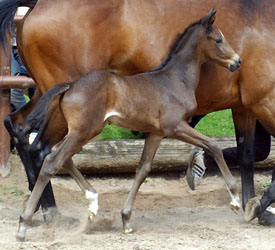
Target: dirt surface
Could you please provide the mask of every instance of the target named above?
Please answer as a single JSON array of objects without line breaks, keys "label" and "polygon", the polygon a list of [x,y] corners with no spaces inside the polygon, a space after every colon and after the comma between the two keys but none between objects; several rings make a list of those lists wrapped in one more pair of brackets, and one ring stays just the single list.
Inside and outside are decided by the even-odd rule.
[{"label": "dirt surface", "polygon": [[[189,191],[184,175],[176,174],[166,174],[150,176],[142,186],[136,200],[131,221],[134,230],[132,234],[124,235],[121,230],[122,226],[120,211],[125,201],[133,181],[133,176],[106,176],[101,178],[89,177],[89,181],[99,193],[100,211],[93,225],[88,224],[87,215],[87,205],[84,196],[72,179],[68,177],[53,177],[53,186],[59,211],[57,218],[52,223],[44,223],[42,214],[39,210],[34,216],[32,225],[27,232],[26,242],[22,243],[16,242],[15,236],[18,226],[18,219],[22,209],[23,197],[28,194],[26,176],[17,155],[13,155],[11,161],[12,172],[8,178],[0,178],[0,249],[105,249],[143,250],[148,249],[212,249],[275,249],[275,227],[264,227],[258,224],[256,219],[248,225],[244,220],[242,211],[236,216],[229,208],[230,197],[226,190],[224,182],[220,176],[214,173],[208,174],[196,191]],[[255,181],[258,196],[262,193],[261,184],[270,180],[270,175],[260,172],[256,172]],[[236,178],[240,182],[238,171],[234,171]]]}]

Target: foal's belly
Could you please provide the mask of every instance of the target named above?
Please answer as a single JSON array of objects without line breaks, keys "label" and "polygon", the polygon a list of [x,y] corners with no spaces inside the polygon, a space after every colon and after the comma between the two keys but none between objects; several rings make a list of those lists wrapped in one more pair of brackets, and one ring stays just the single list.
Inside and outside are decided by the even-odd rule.
[{"label": "foal's belly", "polygon": [[142,115],[133,116],[128,117],[122,114],[118,114],[111,117],[108,120],[109,123],[120,127],[126,129],[147,132],[161,133],[161,131],[159,119],[156,118],[151,116],[146,118]]}]

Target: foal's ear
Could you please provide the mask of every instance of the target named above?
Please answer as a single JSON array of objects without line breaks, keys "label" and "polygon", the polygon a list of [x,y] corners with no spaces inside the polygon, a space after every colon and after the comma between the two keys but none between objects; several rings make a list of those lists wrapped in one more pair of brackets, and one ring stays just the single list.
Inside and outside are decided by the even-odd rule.
[{"label": "foal's ear", "polygon": [[216,17],[216,10],[213,8],[201,21],[203,26],[207,29],[208,29],[212,26],[215,21]]}]

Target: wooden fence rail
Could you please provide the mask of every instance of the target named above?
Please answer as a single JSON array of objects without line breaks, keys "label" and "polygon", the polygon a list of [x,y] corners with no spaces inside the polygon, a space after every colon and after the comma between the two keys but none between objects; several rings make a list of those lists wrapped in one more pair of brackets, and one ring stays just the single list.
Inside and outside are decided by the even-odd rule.
[{"label": "wooden fence rail", "polygon": [[[74,162],[81,172],[87,174],[110,173],[125,173],[134,172],[139,162],[143,148],[144,140],[109,140],[105,141],[92,141],[83,147],[80,152],[73,157]],[[186,169],[188,165],[190,154],[195,148],[194,146],[177,140],[167,139],[163,139],[156,153],[153,163],[153,171],[181,171]],[[275,140],[273,139],[271,143],[271,151],[269,157],[264,161],[256,163],[256,167],[263,168],[273,167],[275,156]],[[214,137],[220,148],[224,148],[236,146],[235,137]],[[64,169],[59,174],[65,174]]]}]

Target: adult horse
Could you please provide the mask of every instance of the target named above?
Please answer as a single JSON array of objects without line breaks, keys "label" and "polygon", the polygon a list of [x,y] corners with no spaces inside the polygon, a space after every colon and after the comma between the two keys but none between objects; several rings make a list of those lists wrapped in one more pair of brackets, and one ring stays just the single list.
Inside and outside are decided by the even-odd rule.
[{"label": "adult horse", "polygon": [[200,70],[203,63],[211,60],[233,72],[240,68],[241,62],[240,58],[229,45],[220,30],[213,25],[215,18],[216,11],[212,9],[206,16],[187,27],[176,42],[167,58],[159,68],[148,72],[131,76],[122,76],[102,70],[90,72],[73,82],[57,85],[44,94],[33,111],[27,118],[28,123],[35,128],[39,126],[39,132],[29,151],[40,151],[40,142],[45,140],[44,135],[48,133],[48,120],[52,120],[48,108],[55,97],[61,95],[59,99],[59,106],[67,125],[67,131],[57,146],[45,159],[37,181],[24,211],[20,217],[17,239],[25,240],[27,226],[31,220],[40,197],[46,185],[50,179],[62,166],[66,167],[90,201],[89,211],[92,218],[98,213],[98,195],[93,188],[75,166],[68,164],[75,153],[90,140],[100,134],[105,124],[109,122],[125,128],[147,132],[144,148],[132,188],[122,211],[123,233],[131,233],[130,219],[134,201],[139,188],[149,173],[155,153],[161,141],[165,136],[187,142],[203,148],[213,156],[217,163],[225,180],[232,200],[231,204],[232,210],[238,210],[240,206],[238,187],[237,183],[225,163],[222,152],[213,140],[201,134],[187,124],[196,110],[195,91],[199,82]]},{"label": "adult horse", "polygon": [[[232,107],[237,137],[242,178],[243,207],[254,194],[253,172],[254,154],[253,147],[255,124],[257,118],[272,136],[275,132],[274,111],[274,79],[273,66],[275,62],[275,53],[272,41],[275,33],[275,20],[274,15],[275,3],[271,0],[260,1],[256,0],[201,0],[197,1],[179,0],[143,0],[139,1],[121,0],[117,1],[105,0],[61,0],[57,1],[49,0],[3,0],[0,7],[0,19],[1,27],[0,40],[4,37],[17,7],[22,6],[34,7],[26,16],[18,29],[18,43],[20,54],[30,73],[37,83],[37,90],[32,101],[19,111],[9,116],[6,120],[5,124],[14,140],[26,168],[30,167],[31,163],[27,153],[29,146],[24,131],[28,131],[28,125],[23,122],[34,106],[40,95],[55,84],[71,81],[92,70],[103,69],[125,75],[139,73],[155,67],[167,56],[169,44],[175,39],[177,33],[187,26],[190,19],[198,18],[210,8],[214,6],[219,10],[219,20],[217,24],[225,33],[229,42],[245,61],[239,72],[232,74],[209,63],[203,66],[199,87],[196,92],[198,103],[197,114],[203,114]],[[59,139],[59,131],[64,131],[65,127],[53,127],[48,140],[41,145],[44,149],[42,154],[32,159],[37,175],[44,158],[49,152],[49,148]],[[47,187],[41,201],[44,208],[55,205],[50,186]],[[35,182],[35,178],[31,170],[27,168],[31,190]],[[54,113],[53,120],[63,120],[57,109],[52,109]]]}]

